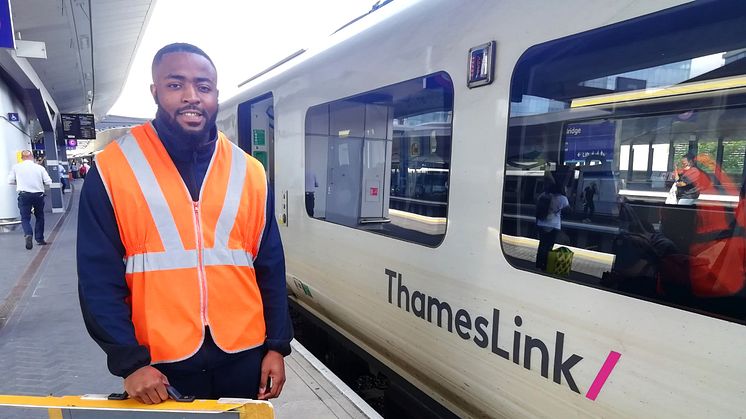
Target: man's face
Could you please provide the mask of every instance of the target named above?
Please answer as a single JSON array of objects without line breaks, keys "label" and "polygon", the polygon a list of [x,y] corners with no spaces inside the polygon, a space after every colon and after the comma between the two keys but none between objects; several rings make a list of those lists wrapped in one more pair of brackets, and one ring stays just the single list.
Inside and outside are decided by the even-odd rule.
[{"label": "man's face", "polygon": [[685,156],[683,159],[682,157],[680,161],[682,166],[682,167],[686,169],[690,167],[690,162]]},{"label": "man's face", "polygon": [[151,92],[158,106],[157,117],[164,122],[169,125],[170,129],[192,141],[205,141],[216,119],[218,107],[217,75],[215,69],[205,57],[197,54],[185,52],[166,53],[153,70],[153,83],[151,87]]}]

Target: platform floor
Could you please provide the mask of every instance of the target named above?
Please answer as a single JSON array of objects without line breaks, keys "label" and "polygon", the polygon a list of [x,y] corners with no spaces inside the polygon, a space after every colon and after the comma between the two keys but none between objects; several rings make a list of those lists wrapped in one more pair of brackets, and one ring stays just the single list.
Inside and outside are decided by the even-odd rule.
[{"label": "platform floor", "polygon": [[[55,396],[118,392],[122,390],[122,380],[108,373],[104,353],[87,334],[78,305],[75,248],[77,233],[77,199],[83,180],[74,180],[75,191],[66,195],[66,199],[71,198],[66,214],[52,214],[48,205],[45,218],[48,246],[35,246],[30,252],[24,248],[23,235],[20,229],[0,234],[0,339],[0,394],[51,395]],[[292,354],[286,358],[287,381],[280,398],[271,401],[277,418],[356,418],[379,417],[375,412],[300,345],[294,341]],[[0,407],[0,419],[37,419],[48,418],[47,410]]]}]

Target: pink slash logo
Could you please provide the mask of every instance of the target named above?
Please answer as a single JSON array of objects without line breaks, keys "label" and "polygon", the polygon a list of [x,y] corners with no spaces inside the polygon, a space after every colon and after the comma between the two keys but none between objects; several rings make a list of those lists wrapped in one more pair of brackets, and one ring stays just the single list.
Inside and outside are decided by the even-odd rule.
[{"label": "pink slash logo", "polygon": [[586,397],[591,400],[595,400],[621,356],[621,354],[615,351],[611,351],[586,394]]}]

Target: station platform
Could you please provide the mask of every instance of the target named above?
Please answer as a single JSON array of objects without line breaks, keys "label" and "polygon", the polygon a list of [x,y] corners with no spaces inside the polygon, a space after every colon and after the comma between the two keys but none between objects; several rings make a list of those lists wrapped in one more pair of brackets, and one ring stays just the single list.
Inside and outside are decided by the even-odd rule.
[{"label": "station platform", "polygon": [[[48,204],[45,216],[47,246],[36,246],[30,251],[25,249],[20,225],[13,231],[0,233],[0,299],[0,395],[59,396],[122,392],[122,380],[107,372],[105,354],[86,333],[78,303],[75,249],[77,234],[77,202],[83,179],[75,179],[73,183],[73,191],[65,195],[67,212],[53,214]],[[280,398],[271,400],[276,418],[376,418],[381,417],[297,342],[292,341],[293,353],[285,359],[287,380]],[[41,419],[50,417],[46,409],[31,409],[0,406],[0,419]]]}]

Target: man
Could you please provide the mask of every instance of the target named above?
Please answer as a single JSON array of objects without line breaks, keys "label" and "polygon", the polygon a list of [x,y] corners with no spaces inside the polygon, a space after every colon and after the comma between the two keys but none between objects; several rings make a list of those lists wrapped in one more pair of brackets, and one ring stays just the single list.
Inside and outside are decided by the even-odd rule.
[{"label": "man", "polygon": [[591,182],[591,184],[585,188],[583,193],[584,207],[584,217],[583,222],[587,223],[591,222],[595,212],[595,204],[594,199],[597,193],[597,186],[595,182]]},{"label": "man", "polygon": [[106,147],[95,159],[82,189],[79,211],[78,262],[80,304],[88,331],[107,354],[109,371],[124,378],[124,391],[140,402],[150,404],[167,400],[167,385],[199,398],[237,397],[267,399],[279,396],[285,380],[283,356],[289,354],[292,329],[288,311],[283,250],[275,217],[273,199],[262,165],[239,149],[216,130],[215,121],[218,108],[217,74],[213,62],[201,49],[189,44],[169,44],[157,52],[153,60],[151,93],[159,109],[153,122],[133,128],[129,134]]},{"label": "man", "polygon": [[58,163],[58,170],[60,178],[61,188],[62,193],[64,196],[66,189],[67,189],[69,185],[68,184],[67,171],[63,165],[62,163]]},{"label": "man", "polygon": [[[52,181],[45,168],[35,163],[32,152],[24,149],[21,153],[21,162],[13,166],[8,177],[8,183],[16,186],[18,194],[18,206],[20,211],[22,228],[23,228],[26,249],[31,250],[33,246],[32,241],[32,235],[40,246],[48,244],[44,239],[44,198],[45,186],[51,186]],[[35,216],[35,228],[32,229],[30,221],[32,208]]]}]

